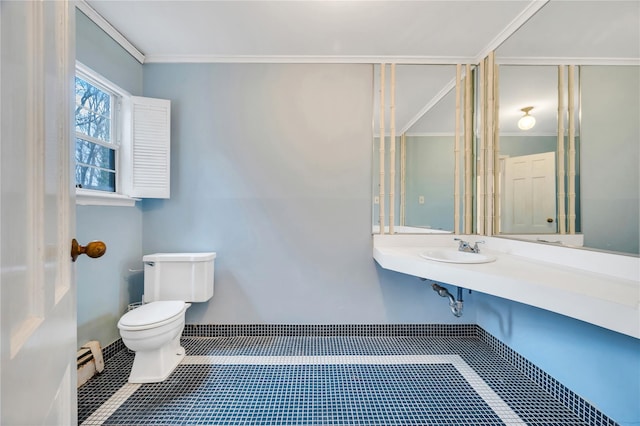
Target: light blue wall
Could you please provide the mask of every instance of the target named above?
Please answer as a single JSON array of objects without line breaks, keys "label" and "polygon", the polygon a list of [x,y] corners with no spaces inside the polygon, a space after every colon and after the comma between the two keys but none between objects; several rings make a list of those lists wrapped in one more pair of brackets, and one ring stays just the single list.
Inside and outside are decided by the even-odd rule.
[{"label": "light blue wall", "polygon": [[640,171],[640,67],[624,66],[581,66],[581,183],[582,223],[586,246],[590,247],[638,254],[640,234]]},{"label": "light blue wall", "polygon": [[134,95],[141,95],[143,73],[141,64],[84,14],[76,9],[76,59],[127,91]]},{"label": "light blue wall", "polygon": [[528,155],[549,152],[556,152],[557,148],[557,136],[506,136],[500,135],[500,154],[510,156],[510,157]]},{"label": "light blue wall", "polygon": [[[478,325],[483,328],[592,404],[605,414],[623,425],[640,425],[640,344],[640,340],[604,329],[584,322],[537,308],[476,292],[475,299]],[[548,297],[554,297],[552,292]]]},{"label": "light blue wall", "polygon": [[100,240],[106,242],[107,250],[103,257],[95,260],[82,256],[77,260],[78,328],[78,346],[90,340],[97,340],[104,346],[120,338],[116,325],[119,318],[125,311],[128,303],[141,300],[143,282],[141,273],[131,273],[128,269],[140,269],[142,253],[142,216],[139,207],[120,207],[78,206],[76,210],[77,240],[85,243],[92,240]]},{"label": "light blue wall", "polygon": [[[406,224],[410,226],[429,226],[434,229],[454,231],[454,136],[406,136]],[[419,196],[424,196],[424,204],[419,204]]]},{"label": "light blue wall", "polygon": [[[131,301],[140,299],[142,288],[141,274],[131,274],[129,268],[141,268],[142,244],[142,212],[140,207],[122,207],[78,206],[76,210],[76,237],[81,244],[94,240],[103,240],[107,245],[107,252],[101,259],[93,260],[82,256],[76,263],[78,318],[78,347],[90,340],[98,340],[104,346],[120,338],[116,325],[119,318],[126,309],[127,304]],[[77,10],[76,17],[76,59],[131,93],[140,95],[142,91],[142,66],[83,14]]]},{"label": "light blue wall", "polygon": [[419,279],[381,270],[372,259],[371,215],[372,137],[372,74],[370,65],[215,64],[149,64],[144,66],[144,95],[172,99],[172,177],[171,200],[144,200],[143,243],[145,253],[160,251],[216,251],[215,292],[212,301],[193,305],[187,313],[187,323],[286,323],[309,324],[374,323],[469,323],[474,312],[458,320],[449,313],[447,303]]},{"label": "light blue wall", "polygon": [[[406,180],[405,225],[421,227],[428,226],[432,228],[453,231],[454,213],[453,191],[454,183],[453,169],[454,167],[453,136],[406,136]],[[399,143],[396,148],[395,225],[400,224],[400,176],[401,164]],[[375,197],[379,192],[379,140],[375,137],[373,147],[373,181],[372,190]],[[385,223],[388,224],[389,209],[388,196],[390,187],[389,174],[389,140],[387,137],[385,159],[386,163],[385,174],[385,200],[386,212]],[[379,221],[379,205],[373,205],[373,223],[377,225]],[[425,196],[425,204],[419,204],[419,195]]]}]

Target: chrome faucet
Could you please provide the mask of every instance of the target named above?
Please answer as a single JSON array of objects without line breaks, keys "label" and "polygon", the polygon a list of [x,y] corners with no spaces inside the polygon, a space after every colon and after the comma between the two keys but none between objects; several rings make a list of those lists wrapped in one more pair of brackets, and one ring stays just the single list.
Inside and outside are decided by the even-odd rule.
[{"label": "chrome faucet", "polygon": [[486,242],[484,241],[476,241],[472,247],[469,242],[463,240],[459,238],[454,238],[455,241],[459,241],[459,246],[458,250],[463,252],[474,253],[479,253],[480,251],[478,244],[483,244]]}]

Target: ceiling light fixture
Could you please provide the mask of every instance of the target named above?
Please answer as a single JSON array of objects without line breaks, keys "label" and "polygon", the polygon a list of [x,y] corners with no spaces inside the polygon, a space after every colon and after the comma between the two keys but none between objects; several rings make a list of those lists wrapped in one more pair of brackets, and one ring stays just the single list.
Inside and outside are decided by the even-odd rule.
[{"label": "ceiling light fixture", "polygon": [[532,116],[528,113],[534,108],[531,106],[523,108],[520,110],[526,114],[520,118],[518,122],[518,127],[522,130],[528,130],[534,127],[536,121],[535,117]]}]

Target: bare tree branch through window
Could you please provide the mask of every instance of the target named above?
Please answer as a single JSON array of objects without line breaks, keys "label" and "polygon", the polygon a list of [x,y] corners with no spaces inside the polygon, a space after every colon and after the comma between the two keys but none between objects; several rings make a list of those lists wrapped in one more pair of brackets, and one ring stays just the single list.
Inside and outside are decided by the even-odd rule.
[{"label": "bare tree branch through window", "polygon": [[76,185],[83,188],[115,192],[116,162],[116,151],[112,144],[112,126],[113,122],[112,115],[114,98],[111,94],[76,76],[75,83],[75,92],[76,106],[75,110],[76,128],[76,148],[75,152],[76,164]]}]

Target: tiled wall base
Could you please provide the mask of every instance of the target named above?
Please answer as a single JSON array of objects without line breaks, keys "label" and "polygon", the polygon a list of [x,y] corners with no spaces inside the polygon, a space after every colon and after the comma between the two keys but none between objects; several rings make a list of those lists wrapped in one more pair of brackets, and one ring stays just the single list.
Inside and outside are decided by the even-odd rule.
[{"label": "tiled wall base", "polygon": [[[443,337],[476,338],[487,345],[498,355],[559,401],[588,425],[601,426],[617,426],[616,422],[606,416],[585,400],[480,327],[474,324],[451,325],[435,324],[393,324],[373,325],[369,324],[355,325],[277,325],[271,324],[243,325],[220,325],[186,324],[182,337],[237,337],[242,336],[267,337],[271,336],[290,337],[302,336],[325,337],[339,336],[372,337]],[[107,360],[125,348],[121,339],[104,348],[104,358]]]},{"label": "tiled wall base", "polygon": [[478,338],[489,346],[494,352],[514,366],[526,376],[576,414],[589,425],[616,425],[618,424],[609,418],[585,400],[538,367],[516,352],[479,326],[477,326],[478,334]]},{"label": "tiled wall base", "polygon": [[103,358],[106,362],[108,360],[118,353],[126,348],[123,342],[122,343],[122,339],[119,339],[114,342],[108,345],[103,348]]},{"label": "tiled wall base", "polygon": [[183,337],[227,337],[250,336],[315,336],[320,337],[343,336],[351,336],[368,337],[372,336],[387,337],[410,336],[448,337],[477,337],[477,326],[473,324],[384,324],[380,325],[364,324],[314,325],[281,325],[277,324],[239,325],[221,325],[187,324],[183,332]]}]

